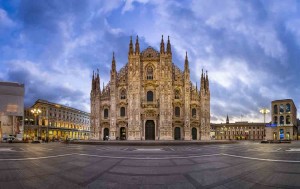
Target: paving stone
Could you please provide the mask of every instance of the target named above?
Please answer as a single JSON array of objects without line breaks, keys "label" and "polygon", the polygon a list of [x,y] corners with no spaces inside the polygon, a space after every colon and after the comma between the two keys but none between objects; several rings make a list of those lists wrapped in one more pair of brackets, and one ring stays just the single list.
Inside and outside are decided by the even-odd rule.
[{"label": "paving stone", "polygon": [[122,161],[118,164],[120,165],[129,166],[140,166],[144,167],[149,166],[149,167],[164,166],[174,166],[174,164],[169,160],[132,160],[126,159]]}]

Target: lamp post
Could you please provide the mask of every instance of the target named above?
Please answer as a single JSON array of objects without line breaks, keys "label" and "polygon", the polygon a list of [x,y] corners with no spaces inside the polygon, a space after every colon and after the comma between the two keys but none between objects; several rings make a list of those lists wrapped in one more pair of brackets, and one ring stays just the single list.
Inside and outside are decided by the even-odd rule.
[{"label": "lamp post", "polygon": [[39,123],[37,123],[37,119],[36,119],[39,114],[41,114],[42,111],[41,110],[37,108],[33,108],[32,110],[31,108],[31,113],[34,115],[35,119],[35,125],[37,125],[38,127],[37,134],[38,140],[40,136],[40,134],[39,127]]},{"label": "lamp post", "polygon": [[[261,112],[264,116],[264,126],[265,128],[265,118],[266,114],[270,112],[270,110],[266,108],[261,108],[260,110],[260,114]],[[265,140],[266,133],[266,129],[264,128],[264,131],[263,140]]]}]

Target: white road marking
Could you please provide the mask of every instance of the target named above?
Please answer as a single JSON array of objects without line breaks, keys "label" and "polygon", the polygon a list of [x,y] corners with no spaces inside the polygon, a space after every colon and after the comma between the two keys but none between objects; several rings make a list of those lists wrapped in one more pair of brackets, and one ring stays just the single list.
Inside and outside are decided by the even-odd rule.
[{"label": "white road marking", "polygon": [[134,150],[141,151],[162,151],[162,149],[160,148],[152,149],[154,148],[150,149],[152,148],[137,148]]},{"label": "white road marking", "polygon": [[22,158],[6,159],[0,159],[0,161],[17,161],[32,160],[47,159],[61,157],[74,155],[78,155],[75,153],[71,153],[73,154],[64,154],[60,155],[46,156],[41,157],[27,158]]},{"label": "white road marking", "polygon": [[288,150],[285,151],[293,151],[300,152],[300,148],[291,148]]},{"label": "white road marking", "polygon": [[0,148],[0,150],[1,152],[6,151],[7,152],[11,152],[16,151],[11,149],[13,148]]},{"label": "white road marking", "polygon": [[119,159],[123,159],[140,160],[159,160],[176,159],[180,159],[195,158],[204,157],[215,156],[219,156],[223,154],[210,154],[194,156],[185,156],[169,157],[129,157],[113,156],[103,156],[99,155],[85,154],[77,154],[83,156],[95,157],[106,158]]},{"label": "white road marking", "polygon": [[233,157],[246,159],[257,160],[264,161],[275,162],[279,162],[294,163],[300,163],[300,161],[292,160],[281,160],[271,159],[257,158],[253,157],[239,156],[235,155],[227,154],[222,153],[221,155]]}]

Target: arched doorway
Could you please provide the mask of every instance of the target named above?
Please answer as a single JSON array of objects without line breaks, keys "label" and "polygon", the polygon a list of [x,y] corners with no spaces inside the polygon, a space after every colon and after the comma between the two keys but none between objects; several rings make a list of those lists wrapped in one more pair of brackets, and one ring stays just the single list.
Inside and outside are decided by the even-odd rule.
[{"label": "arched doorway", "polygon": [[194,126],[192,129],[192,140],[197,140],[197,130]]},{"label": "arched doorway", "polygon": [[180,140],[181,138],[181,134],[180,127],[175,127],[174,134],[174,140]]},{"label": "arched doorway", "polygon": [[107,128],[105,128],[103,134],[103,140],[107,140],[106,139],[108,140],[109,136],[109,129]]},{"label": "arched doorway", "polygon": [[120,140],[126,140],[126,128],[125,127],[121,127],[120,130]]},{"label": "arched doorway", "polygon": [[145,126],[145,140],[155,140],[155,124],[153,120],[147,120]]}]

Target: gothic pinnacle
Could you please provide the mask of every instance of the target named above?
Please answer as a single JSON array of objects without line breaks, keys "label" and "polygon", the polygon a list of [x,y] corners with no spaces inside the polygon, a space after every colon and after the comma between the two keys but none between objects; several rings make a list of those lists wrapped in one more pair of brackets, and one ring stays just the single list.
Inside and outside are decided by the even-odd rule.
[{"label": "gothic pinnacle", "polygon": [[206,89],[209,90],[209,83],[208,74],[206,70],[206,77],[205,81],[206,85]]},{"label": "gothic pinnacle", "polygon": [[116,71],[116,65],[114,53],[113,51],[112,65],[112,69],[111,67],[112,71]]},{"label": "gothic pinnacle", "polygon": [[135,54],[139,54],[140,52],[139,42],[138,39],[138,34],[136,38],[135,49]]},{"label": "gothic pinnacle", "polygon": [[171,46],[169,36],[168,36],[167,49],[167,54],[172,54],[171,50]]},{"label": "gothic pinnacle", "polygon": [[165,53],[164,43],[163,36],[162,34],[162,37],[160,47],[160,53],[163,54]]},{"label": "gothic pinnacle", "polygon": [[188,59],[187,52],[186,50],[185,63],[185,70],[188,70],[189,68]]},{"label": "gothic pinnacle", "polygon": [[129,54],[132,55],[134,51],[133,48],[132,39],[132,35],[130,38],[129,50]]}]

